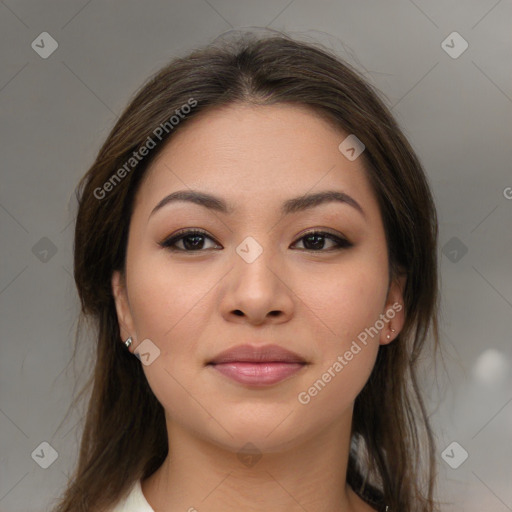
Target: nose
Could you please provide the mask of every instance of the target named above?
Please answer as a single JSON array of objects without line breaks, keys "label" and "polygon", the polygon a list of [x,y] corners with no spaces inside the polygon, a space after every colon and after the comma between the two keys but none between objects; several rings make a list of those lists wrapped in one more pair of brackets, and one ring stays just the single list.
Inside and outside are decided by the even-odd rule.
[{"label": "nose", "polygon": [[287,282],[287,276],[286,269],[276,256],[269,251],[264,250],[254,261],[246,260],[235,252],[233,259],[233,266],[227,277],[227,286],[222,303],[222,314],[228,321],[248,322],[254,325],[259,325],[266,322],[281,323],[290,319],[294,308],[294,296],[291,283]]}]

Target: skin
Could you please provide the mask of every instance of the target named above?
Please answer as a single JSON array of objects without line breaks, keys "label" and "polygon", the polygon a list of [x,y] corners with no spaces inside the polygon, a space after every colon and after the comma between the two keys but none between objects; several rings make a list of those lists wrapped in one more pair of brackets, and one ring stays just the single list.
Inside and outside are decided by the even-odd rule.
[{"label": "skin", "polygon": [[[366,328],[371,326],[395,303],[403,304],[403,279],[389,283],[386,242],[382,219],[360,157],[350,162],[337,147],[347,135],[305,107],[285,105],[260,106],[239,104],[208,111],[179,129],[152,165],[137,194],[129,232],[125,280],[118,271],[111,276],[122,339],[133,336],[132,353],[145,338],[158,347],[161,354],[143,370],[154,393],[165,409],[170,455],[151,477],[142,482],[143,493],[155,512],[196,510],[219,511],[373,511],[345,482],[354,401],[371,374],[380,345],[392,342],[404,324],[403,307],[333,379],[306,406],[298,402],[298,393],[308,390]],[[204,364],[223,350],[245,343],[281,345],[303,356],[310,363],[292,377],[266,388],[252,388],[229,379]],[[331,202],[283,217],[279,210],[286,199],[324,190],[345,191],[363,207],[365,217],[349,204]],[[149,217],[156,204],[171,191],[195,189],[222,197],[237,209],[236,214],[226,215],[189,202],[171,203]],[[173,252],[158,245],[181,228],[201,228],[209,232],[200,251]],[[353,242],[353,247],[334,250],[337,244],[328,238],[316,246],[302,237],[313,228],[330,231]],[[248,235],[256,239],[263,251],[256,260],[248,264],[235,250]],[[248,467],[236,456],[248,441],[257,447],[262,457]],[[184,249],[184,239],[176,245]]]}]

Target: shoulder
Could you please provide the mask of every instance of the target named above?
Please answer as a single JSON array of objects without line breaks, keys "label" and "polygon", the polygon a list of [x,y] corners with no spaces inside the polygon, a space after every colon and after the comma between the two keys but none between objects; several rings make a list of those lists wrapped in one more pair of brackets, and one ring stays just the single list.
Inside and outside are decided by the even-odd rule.
[{"label": "shoulder", "polygon": [[134,481],[134,483],[127,496],[121,500],[110,509],[109,512],[155,512],[153,510],[147,501],[142,491],[140,480]]}]

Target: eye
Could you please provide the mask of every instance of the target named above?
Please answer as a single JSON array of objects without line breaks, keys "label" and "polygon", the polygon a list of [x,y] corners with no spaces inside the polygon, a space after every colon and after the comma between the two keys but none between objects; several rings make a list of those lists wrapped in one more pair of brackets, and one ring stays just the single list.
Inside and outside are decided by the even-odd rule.
[{"label": "eye", "polygon": [[[204,239],[206,238],[213,241],[214,240],[203,231],[198,229],[188,229],[180,231],[175,235],[158,244],[172,251],[193,252],[200,252],[204,247]],[[179,242],[183,242],[183,247],[176,247]]]},{"label": "eye", "polygon": [[[298,241],[304,240],[304,245],[312,247],[312,248],[305,247],[305,250],[316,252],[328,252],[335,250],[345,249],[353,246],[353,244],[346,239],[328,232],[316,230],[307,233],[301,237]],[[330,250],[324,250],[325,239],[331,240],[335,245]]]},{"label": "eye", "polygon": [[[205,231],[198,229],[185,229],[180,231],[176,234],[160,243],[159,245],[172,251],[191,252],[201,252],[205,247],[205,239],[213,240]],[[301,241],[305,246],[303,250],[315,252],[328,252],[334,250],[346,249],[354,245],[344,238],[325,231],[316,230],[307,233],[300,238],[294,245]],[[325,240],[328,239],[335,245],[326,251],[325,249]],[[178,243],[182,243],[182,247],[178,247]]]}]

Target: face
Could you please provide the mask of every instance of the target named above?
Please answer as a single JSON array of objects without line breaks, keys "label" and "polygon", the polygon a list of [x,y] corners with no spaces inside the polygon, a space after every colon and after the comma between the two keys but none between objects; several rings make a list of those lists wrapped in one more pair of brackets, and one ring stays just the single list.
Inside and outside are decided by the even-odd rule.
[{"label": "face", "polygon": [[[117,272],[113,273],[112,284],[123,340],[132,335],[135,349],[145,339],[145,375],[154,393],[166,411],[167,421],[214,443],[237,450],[248,441],[263,450],[272,451],[304,441],[350,414],[354,401],[371,374],[380,344],[392,342],[403,325],[403,282],[389,283],[386,241],[382,219],[360,157],[350,162],[337,147],[348,136],[306,108],[286,105],[259,106],[233,105],[204,113],[181,128],[154,161],[137,194],[130,225],[126,259],[126,280]],[[295,353],[308,364],[272,363],[265,370],[276,378],[265,381],[261,364],[208,365],[223,351],[246,344],[258,347],[273,344]],[[226,205],[225,212],[215,200],[203,205],[185,200],[170,201],[154,210],[163,199],[176,191],[194,191],[213,196]],[[337,192],[342,200],[304,201],[291,204],[289,200],[328,191]],[[256,372],[260,377],[235,379],[241,373]],[[188,236],[183,230],[202,231]]]}]

